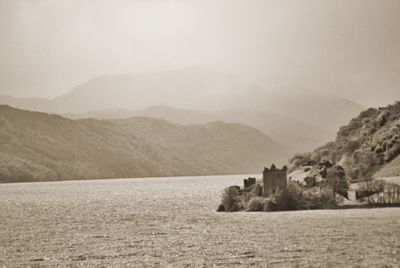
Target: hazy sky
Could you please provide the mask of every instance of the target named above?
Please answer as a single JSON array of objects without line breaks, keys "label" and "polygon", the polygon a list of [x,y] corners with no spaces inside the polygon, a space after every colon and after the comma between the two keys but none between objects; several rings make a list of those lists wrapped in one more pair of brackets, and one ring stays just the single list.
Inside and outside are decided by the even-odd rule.
[{"label": "hazy sky", "polygon": [[62,94],[77,84],[103,74],[142,72],[155,70],[170,69],[194,65],[205,65],[246,78],[258,83],[268,90],[304,88],[336,93],[368,105],[384,104],[400,98],[400,0],[394,0],[323,0],[278,0],[274,1],[262,0],[181,0],[121,0],[117,1],[107,0],[0,0],[0,94],[8,94],[16,96],[39,96],[52,97]]}]

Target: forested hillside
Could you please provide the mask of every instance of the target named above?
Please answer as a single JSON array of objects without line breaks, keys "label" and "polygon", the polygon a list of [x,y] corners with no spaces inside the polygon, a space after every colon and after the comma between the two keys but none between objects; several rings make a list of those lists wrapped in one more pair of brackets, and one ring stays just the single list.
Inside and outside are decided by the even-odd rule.
[{"label": "forested hillside", "polygon": [[371,178],[376,172],[376,176],[400,176],[400,163],[399,159],[400,149],[400,102],[396,102],[395,104],[376,109],[372,108],[365,110],[357,117],[351,120],[349,124],[340,128],[337,134],[336,140],[325,145],[310,153],[295,156],[290,161],[290,166],[292,170],[311,161],[320,162],[324,160],[329,160],[330,162],[337,163],[345,168],[347,175],[354,180]]},{"label": "forested hillside", "polygon": [[99,120],[70,120],[57,115],[20,110],[4,105],[0,105],[0,181],[12,182],[17,181],[40,181],[53,180],[159,176],[193,175],[247,173],[257,172],[272,159],[282,159],[284,148],[259,131],[242,125],[218,122],[204,125],[184,126],[173,124],[166,121],[141,117],[124,120],[111,121]]}]

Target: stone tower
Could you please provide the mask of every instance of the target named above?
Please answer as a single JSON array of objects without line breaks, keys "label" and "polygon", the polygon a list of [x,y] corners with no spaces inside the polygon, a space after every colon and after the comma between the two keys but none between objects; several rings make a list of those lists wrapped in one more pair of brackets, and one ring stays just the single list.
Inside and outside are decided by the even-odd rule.
[{"label": "stone tower", "polygon": [[275,165],[273,163],[270,169],[266,168],[264,168],[263,175],[263,197],[268,196],[274,193],[278,190],[282,190],[286,188],[287,186],[287,167],[285,166],[284,165],[282,169],[277,169]]}]

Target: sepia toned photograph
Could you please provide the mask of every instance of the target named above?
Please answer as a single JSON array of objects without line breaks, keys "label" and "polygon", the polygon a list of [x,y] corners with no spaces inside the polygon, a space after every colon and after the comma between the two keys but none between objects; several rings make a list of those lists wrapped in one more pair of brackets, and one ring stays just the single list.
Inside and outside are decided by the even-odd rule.
[{"label": "sepia toned photograph", "polygon": [[0,0],[0,267],[283,267],[371,267],[400,268],[400,0]]}]

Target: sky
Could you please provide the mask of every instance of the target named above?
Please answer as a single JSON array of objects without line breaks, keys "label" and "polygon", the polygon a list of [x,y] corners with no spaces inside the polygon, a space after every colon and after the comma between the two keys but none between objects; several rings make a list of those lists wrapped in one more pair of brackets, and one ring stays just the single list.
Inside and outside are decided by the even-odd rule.
[{"label": "sky", "polygon": [[270,91],[307,89],[336,94],[349,98],[365,105],[383,105],[400,99],[400,1],[396,0],[290,0],[118,0],[0,0],[0,93],[21,97],[35,96],[52,98],[62,94],[79,84],[101,75],[169,70],[196,65],[207,66],[251,81]]}]

